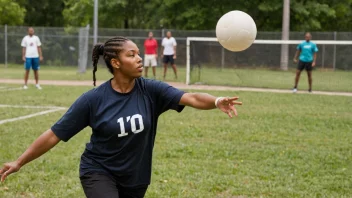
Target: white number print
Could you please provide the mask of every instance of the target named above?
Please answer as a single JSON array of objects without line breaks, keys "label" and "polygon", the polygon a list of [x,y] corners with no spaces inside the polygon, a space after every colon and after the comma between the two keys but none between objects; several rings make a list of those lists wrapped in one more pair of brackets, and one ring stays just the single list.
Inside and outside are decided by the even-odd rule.
[{"label": "white number print", "polygon": [[[132,116],[131,119],[131,129],[134,134],[135,132],[135,134],[140,132],[144,130],[143,118],[142,117],[140,114],[136,114]],[[137,119],[139,123],[139,127],[141,128],[137,129],[136,128],[136,119]]]},{"label": "white number print", "polygon": [[120,124],[120,128],[121,134],[118,134],[118,138],[119,137],[127,136],[129,134],[125,132],[125,127],[123,119],[123,117],[121,117],[116,121]]},{"label": "white number print", "polygon": [[[143,117],[139,114],[134,114],[136,115],[126,117],[126,122],[130,122],[131,126],[131,131],[136,134],[142,132],[144,129]],[[123,137],[128,135],[128,134],[125,130],[125,125],[123,117],[120,117],[117,121],[118,124],[119,122],[120,128],[121,133],[117,135],[119,136],[117,137]],[[137,120],[139,124],[139,129],[137,129],[136,122]]]}]

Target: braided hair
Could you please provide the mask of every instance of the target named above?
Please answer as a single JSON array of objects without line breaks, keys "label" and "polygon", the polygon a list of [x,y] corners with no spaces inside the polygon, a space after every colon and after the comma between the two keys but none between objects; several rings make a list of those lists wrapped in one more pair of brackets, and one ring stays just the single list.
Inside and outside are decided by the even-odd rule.
[{"label": "braided hair", "polygon": [[119,37],[114,37],[108,40],[103,44],[96,44],[93,49],[92,57],[93,65],[93,85],[96,86],[96,76],[95,74],[97,70],[97,66],[100,55],[102,55],[109,70],[109,72],[113,74],[113,68],[111,64],[111,59],[114,58],[118,58],[119,53],[123,50],[123,44],[128,41],[130,40],[124,37],[118,36]]}]

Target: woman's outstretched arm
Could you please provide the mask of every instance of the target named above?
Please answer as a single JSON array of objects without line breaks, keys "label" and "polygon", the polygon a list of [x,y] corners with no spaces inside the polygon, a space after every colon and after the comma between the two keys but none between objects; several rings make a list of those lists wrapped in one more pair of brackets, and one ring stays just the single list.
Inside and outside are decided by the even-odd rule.
[{"label": "woman's outstretched arm", "polygon": [[233,105],[242,105],[242,102],[238,102],[238,97],[216,97],[206,93],[186,93],[181,97],[180,102],[180,104],[183,105],[192,107],[198,109],[207,110],[211,109],[218,108],[225,113],[230,117],[232,117],[232,111],[237,117],[237,112],[235,106]]},{"label": "woman's outstretched arm", "polygon": [[49,129],[37,138],[29,147],[16,161],[5,163],[0,171],[1,181],[2,183],[6,178],[7,176],[20,170],[21,167],[33,160],[39,157],[48,151],[56,145],[60,140],[54,133],[51,129]]}]

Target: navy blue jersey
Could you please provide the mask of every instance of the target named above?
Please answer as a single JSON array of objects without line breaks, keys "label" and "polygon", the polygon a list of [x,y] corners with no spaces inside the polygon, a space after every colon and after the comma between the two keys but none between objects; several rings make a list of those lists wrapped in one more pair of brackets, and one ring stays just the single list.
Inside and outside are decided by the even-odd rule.
[{"label": "navy blue jersey", "polygon": [[109,174],[115,177],[121,186],[126,187],[134,187],[142,185],[147,185],[150,183],[152,159],[152,153],[156,132],[158,116],[162,113],[170,109],[181,112],[185,106],[179,105],[180,100],[184,92],[173,87],[163,82],[138,78],[133,89],[128,93],[121,93],[117,92],[112,88],[110,80],[96,88],[85,93],[76,100],[60,120],[52,126],[52,130],[62,141],[67,141],[84,128],[88,126],[92,127],[92,133],[90,141],[81,157],[80,170],[80,176],[92,172],[101,172]]}]

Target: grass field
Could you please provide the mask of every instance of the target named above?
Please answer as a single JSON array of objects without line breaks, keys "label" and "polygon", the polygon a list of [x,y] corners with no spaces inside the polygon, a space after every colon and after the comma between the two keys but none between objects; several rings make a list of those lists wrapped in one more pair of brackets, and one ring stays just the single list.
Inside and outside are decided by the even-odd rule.
[{"label": "grass field", "polygon": [[[234,86],[248,87],[267,88],[288,89],[292,89],[295,74],[295,70],[285,71],[279,71],[264,69],[225,69],[221,70],[208,68],[203,68],[201,71],[201,77],[200,81],[204,84]],[[337,91],[352,92],[352,72],[346,71],[323,71],[317,70],[313,72],[313,90],[320,91]],[[83,74],[77,74],[77,68],[73,67],[55,67],[41,66],[40,79],[51,80],[92,80],[92,74],[90,70]],[[11,65],[7,68],[0,64],[0,78],[23,79],[23,65]],[[185,82],[186,76],[185,68],[181,67],[178,70],[179,74],[179,78],[174,80],[174,76],[171,68],[169,68],[166,80],[169,81],[173,81]],[[97,80],[105,80],[111,77],[106,68],[100,67],[97,73]],[[308,90],[307,76],[306,72],[302,72],[300,83],[298,88],[302,90]],[[194,71],[192,77],[192,82],[198,82],[198,72]],[[162,68],[158,66],[157,74],[157,78],[161,80],[162,74]],[[149,75],[152,75],[151,71],[149,71]]]},{"label": "grass field", "polygon": [[[264,88],[287,89],[292,89],[294,84],[295,70],[285,71],[262,69],[227,69],[221,70],[205,68],[201,70],[201,77],[200,81],[202,84],[219,85],[231,86],[248,87]],[[346,71],[321,71],[317,70],[313,72],[313,90],[326,91],[339,91],[352,92],[352,72]],[[298,89],[303,90],[308,90],[308,80],[306,72],[303,71],[299,82]],[[195,75],[193,81],[197,83],[197,75]],[[197,72],[193,73],[197,74]]]},{"label": "grass field", "polygon": [[[146,196],[150,198],[171,197],[235,197],[239,196],[256,197],[352,197],[352,97],[324,96],[304,94],[283,94],[244,92],[209,92],[215,95],[238,95],[245,105],[238,108],[239,118],[228,119],[226,115],[216,110],[202,111],[187,108],[180,114],[173,112],[167,112],[160,117],[154,153],[152,182]],[[78,169],[80,156],[90,136],[90,129],[86,128],[67,143],[60,143],[45,155],[22,168],[19,173],[10,176],[5,183],[0,184],[0,197],[76,197],[84,197],[78,177]],[[0,124],[0,164],[16,159],[38,135],[47,129],[63,115],[64,110],[52,113],[17,121]],[[92,87],[70,87],[46,86],[40,91],[35,89],[6,91],[0,93],[0,104],[14,105],[51,106],[69,107],[76,98]],[[21,108],[0,107],[0,120],[12,118],[45,110]],[[11,78],[17,78],[22,70],[10,68]],[[62,78],[73,79],[75,75],[62,75],[66,70],[57,69]],[[9,77],[0,72],[0,78]],[[47,71],[43,67],[42,74]],[[49,78],[44,74],[42,78]],[[57,77],[53,73],[52,78]]]}]

